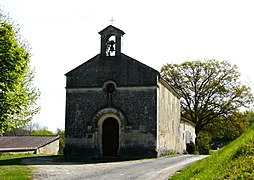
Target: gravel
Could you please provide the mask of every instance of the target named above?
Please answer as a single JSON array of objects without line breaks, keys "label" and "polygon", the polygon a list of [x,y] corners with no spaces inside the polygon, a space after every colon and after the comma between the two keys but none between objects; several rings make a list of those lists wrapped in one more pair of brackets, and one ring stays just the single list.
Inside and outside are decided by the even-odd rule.
[{"label": "gravel", "polygon": [[178,171],[194,162],[206,157],[208,156],[196,155],[178,155],[180,156],[167,157],[152,159],[148,159],[129,161],[116,162],[100,163],[88,164],[84,163],[66,162],[60,162],[51,157],[42,157],[27,159],[23,160],[23,164],[29,165],[33,167],[33,179],[37,180],[41,179],[46,180],[77,180],[81,179],[96,180],[108,180],[106,179],[115,180],[121,179],[126,180],[140,179],[153,180],[162,180],[167,179],[171,176]]}]

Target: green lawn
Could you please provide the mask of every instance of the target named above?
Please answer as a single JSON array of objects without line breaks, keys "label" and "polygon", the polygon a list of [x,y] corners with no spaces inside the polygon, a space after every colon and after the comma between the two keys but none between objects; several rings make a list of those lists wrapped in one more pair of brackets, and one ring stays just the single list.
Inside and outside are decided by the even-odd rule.
[{"label": "green lawn", "polygon": [[186,168],[176,175],[169,179],[198,179],[205,179],[203,180],[212,179],[254,179],[254,123],[251,128],[245,133],[237,139],[228,145],[224,147],[207,158],[197,162],[190,166]]},{"label": "green lawn", "polygon": [[21,165],[20,162],[23,158],[34,157],[39,155],[35,155],[27,154],[25,155],[8,155],[0,156],[0,179],[7,180],[27,180],[32,179],[32,176],[31,171],[32,171],[31,167],[29,167],[25,165]]}]

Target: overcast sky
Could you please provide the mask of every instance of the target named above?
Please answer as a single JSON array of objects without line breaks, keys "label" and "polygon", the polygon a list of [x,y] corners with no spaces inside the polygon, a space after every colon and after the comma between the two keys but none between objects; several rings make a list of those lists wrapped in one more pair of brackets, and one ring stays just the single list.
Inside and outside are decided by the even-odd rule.
[{"label": "overcast sky", "polygon": [[20,24],[21,33],[30,44],[32,51],[31,65],[36,71],[35,85],[41,90],[41,98],[38,102],[41,107],[41,113],[34,117],[33,121],[37,122],[53,131],[57,128],[64,129],[65,109],[65,78],[64,74],[96,55],[100,52],[100,36],[98,32],[111,24],[110,19],[115,18],[113,25],[124,31],[122,52],[150,66],[159,71],[162,66],[167,63],[178,63],[188,60],[206,59],[227,60],[238,66],[243,78],[253,89],[254,75],[253,65],[254,55],[254,2],[249,0],[127,0],[56,0],[0,0],[0,5],[5,12],[9,13],[13,20]]}]

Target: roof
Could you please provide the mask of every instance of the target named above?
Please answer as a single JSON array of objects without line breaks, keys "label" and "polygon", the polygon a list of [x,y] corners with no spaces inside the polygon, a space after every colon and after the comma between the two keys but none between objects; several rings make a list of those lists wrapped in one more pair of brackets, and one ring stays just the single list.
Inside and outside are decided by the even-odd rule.
[{"label": "roof", "polygon": [[159,79],[161,84],[174,94],[176,97],[180,99],[182,97],[178,92],[174,86],[173,86],[168,82],[161,76],[160,75],[160,79]]},{"label": "roof", "polygon": [[99,32],[100,35],[104,34],[106,32],[115,32],[121,35],[122,35],[126,34],[121,30],[111,25],[108,26]]},{"label": "roof", "polygon": [[118,86],[126,86],[126,85],[130,86],[157,85],[157,80],[160,75],[159,72],[149,66],[146,65],[137,60],[130,57],[122,53],[121,52],[121,56],[107,56],[103,57],[99,54],[87,61],[65,74],[67,77],[67,85],[66,83],[67,88],[72,88],[83,87],[81,88],[90,87],[99,87],[103,84],[108,80],[114,80]]},{"label": "roof", "polygon": [[187,119],[183,117],[181,117],[181,121],[185,122],[195,127],[197,125],[195,123],[190,120]]},{"label": "roof", "polygon": [[35,150],[46,145],[51,143],[59,139],[61,137],[57,136],[4,136],[0,137],[0,151],[22,151]]}]

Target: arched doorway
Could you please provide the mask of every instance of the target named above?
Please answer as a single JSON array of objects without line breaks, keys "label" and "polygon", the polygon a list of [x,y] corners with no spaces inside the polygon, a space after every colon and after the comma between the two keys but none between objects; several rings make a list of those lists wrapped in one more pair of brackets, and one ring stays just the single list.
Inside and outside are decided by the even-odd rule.
[{"label": "arched doorway", "polygon": [[115,118],[111,117],[110,117],[106,119],[105,119],[102,126],[102,142],[103,156],[108,156],[115,157],[118,155],[119,141],[119,126],[118,122]]}]

